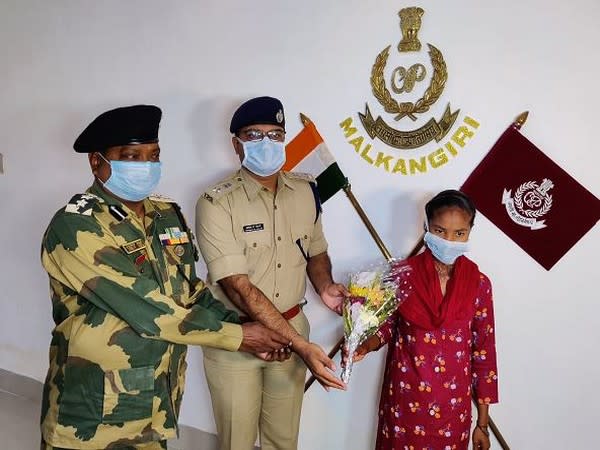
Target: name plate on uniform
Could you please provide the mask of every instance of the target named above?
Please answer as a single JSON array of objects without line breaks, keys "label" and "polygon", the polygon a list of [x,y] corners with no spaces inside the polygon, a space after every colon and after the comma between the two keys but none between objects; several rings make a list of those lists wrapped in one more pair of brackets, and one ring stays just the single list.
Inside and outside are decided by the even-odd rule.
[{"label": "name plate on uniform", "polygon": [[251,224],[243,226],[243,231],[246,232],[251,232],[264,230],[264,225],[263,223],[259,223],[257,224]]},{"label": "name plate on uniform", "polygon": [[141,239],[137,239],[137,240],[122,245],[123,250],[128,254],[130,254],[134,253],[143,249],[145,249],[145,245],[143,241]]}]

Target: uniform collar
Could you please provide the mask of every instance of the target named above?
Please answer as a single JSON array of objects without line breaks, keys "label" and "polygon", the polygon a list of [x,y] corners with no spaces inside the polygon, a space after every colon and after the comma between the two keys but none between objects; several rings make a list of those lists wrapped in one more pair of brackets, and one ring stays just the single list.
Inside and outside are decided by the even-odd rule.
[{"label": "uniform collar", "polygon": [[[94,182],[91,187],[87,189],[87,192],[99,197],[109,206],[113,205],[121,208],[126,211],[129,216],[133,217],[137,217],[137,214],[136,214],[118,199],[102,188],[98,180],[94,180]],[[148,197],[143,200],[146,217],[153,212],[158,213],[152,202]],[[151,214],[155,216],[157,214]]]},{"label": "uniform collar", "polygon": [[[241,168],[236,175],[242,182],[244,189],[249,200],[254,200],[257,196],[265,187],[253,177],[246,168]],[[286,173],[281,170],[278,175],[277,194],[285,187],[286,188],[294,189],[294,187]]]},{"label": "uniform collar", "polygon": [[108,192],[102,188],[98,180],[94,180],[94,182],[90,188],[88,188],[87,192],[99,197],[108,205],[112,205],[124,207],[126,206],[119,200],[113,196]]}]

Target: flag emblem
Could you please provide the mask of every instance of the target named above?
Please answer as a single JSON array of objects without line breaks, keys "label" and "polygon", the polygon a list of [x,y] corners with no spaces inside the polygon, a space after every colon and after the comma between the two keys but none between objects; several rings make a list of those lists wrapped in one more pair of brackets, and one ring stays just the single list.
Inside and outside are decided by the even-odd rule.
[{"label": "flag emblem", "polygon": [[548,271],[600,220],[600,200],[577,181],[518,131],[526,117],[524,113],[517,121],[504,132],[462,186],[461,190],[473,200],[478,210]]},{"label": "flag emblem", "polygon": [[520,185],[513,196],[511,196],[511,190],[504,189],[502,197],[502,202],[505,206],[507,213],[513,222],[519,225],[531,228],[533,230],[538,230],[546,227],[545,220],[537,220],[549,212],[552,206],[553,198],[548,192],[554,187],[554,183],[548,178],[544,178],[542,182],[538,185],[535,181],[528,181]]}]

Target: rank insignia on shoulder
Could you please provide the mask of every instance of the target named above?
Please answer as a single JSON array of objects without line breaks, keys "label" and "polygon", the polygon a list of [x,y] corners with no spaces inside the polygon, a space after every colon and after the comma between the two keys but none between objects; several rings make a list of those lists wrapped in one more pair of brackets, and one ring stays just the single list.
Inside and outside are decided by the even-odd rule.
[{"label": "rank insignia on shoulder", "polygon": [[235,177],[222,182],[217,184],[206,190],[202,197],[212,202],[221,198],[227,194],[231,192],[242,185],[242,181],[241,177]]},{"label": "rank insignia on shoulder", "polygon": [[149,196],[150,201],[151,200],[159,202],[175,203],[175,200],[168,197],[160,194],[155,193]]},{"label": "rank insignia on shoulder", "polygon": [[178,227],[165,228],[164,233],[159,234],[159,238],[163,246],[172,245],[185,244],[190,242],[188,235],[185,231],[181,231]]},{"label": "rank insignia on shoulder", "polygon": [[93,208],[94,204],[98,202],[104,202],[101,198],[93,194],[87,193],[74,195],[65,208],[65,212],[74,213],[88,216],[92,216]]},{"label": "rank insignia on shoulder", "polygon": [[146,247],[144,243],[141,239],[137,239],[137,240],[132,241],[125,244],[121,246],[123,249],[127,254],[131,254],[141,250],[145,249]]},{"label": "rank insignia on shoulder", "polygon": [[286,172],[286,173],[290,178],[303,180],[309,182],[314,182],[316,178],[312,175],[308,173],[300,172]]}]

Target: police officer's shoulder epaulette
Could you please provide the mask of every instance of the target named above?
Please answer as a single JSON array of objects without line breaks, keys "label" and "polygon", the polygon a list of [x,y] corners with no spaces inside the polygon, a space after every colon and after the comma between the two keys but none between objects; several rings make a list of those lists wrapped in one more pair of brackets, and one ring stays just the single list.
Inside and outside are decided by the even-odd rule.
[{"label": "police officer's shoulder epaulette", "polygon": [[74,195],[66,206],[64,210],[66,212],[89,216],[93,215],[92,214],[94,205],[105,202],[103,199],[91,193],[83,193]]},{"label": "police officer's shoulder epaulette", "polygon": [[173,199],[166,196],[164,196],[160,194],[154,193],[148,197],[151,201],[162,202],[171,203],[175,203],[177,202]]},{"label": "police officer's shoulder epaulette", "polygon": [[316,181],[313,175],[309,174],[310,173],[296,172],[286,172],[286,174],[289,178],[293,179],[302,180],[309,182],[314,182]]},{"label": "police officer's shoulder epaulette", "polygon": [[243,179],[239,176],[234,176],[212,186],[203,193],[202,197],[213,203],[219,200],[229,193],[242,186],[243,184]]}]

